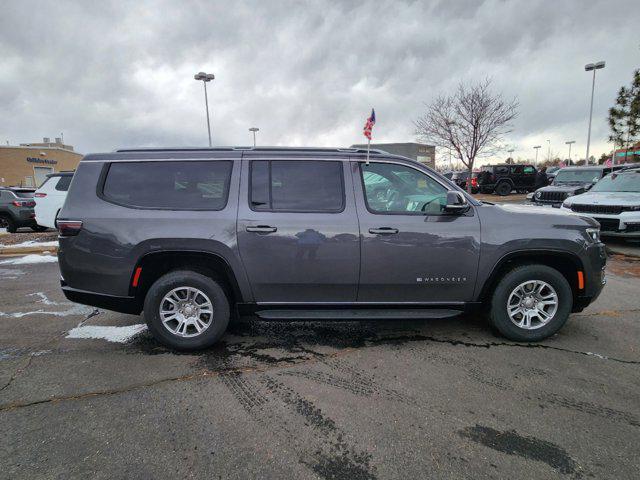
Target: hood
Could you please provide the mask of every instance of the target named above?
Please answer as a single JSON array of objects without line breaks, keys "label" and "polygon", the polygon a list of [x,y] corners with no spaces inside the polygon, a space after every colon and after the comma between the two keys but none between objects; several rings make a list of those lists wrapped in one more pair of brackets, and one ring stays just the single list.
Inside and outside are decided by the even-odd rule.
[{"label": "hood", "polygon": [[549,225],[580,226],[585,227],[598,227],[598,223],[590,217],[584,216],[565,210],[537,206],[529,204],[502,204],[491,207],[501,210],[505,214],[514,216],[514,221],[524,225],[528,222],[535,223],[541,223]]},{"label": "hood", "polygon": [[569,184],[568,182],[563,184],[556,184],[543,187],[537,190],[539,191],[550,192],[555,192],[570,193],[576,195],[584,192],[588,190],[592,185],[591,183],[582,184],[582,183]]},{"label": "hood", "polygon": [[640,205],[640,193],[636,192],[588,192],[570,198],[567,202],[569,204],[584,204],[610,206],[631,206]]}]

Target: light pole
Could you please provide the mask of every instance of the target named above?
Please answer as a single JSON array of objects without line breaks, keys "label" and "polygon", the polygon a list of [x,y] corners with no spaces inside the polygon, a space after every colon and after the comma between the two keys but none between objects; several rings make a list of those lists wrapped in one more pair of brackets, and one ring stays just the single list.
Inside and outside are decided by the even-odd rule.
[{"label": "light pole", "polygon": [[548,150],[547,161],[548,161],[552,160],[550,158],[550,141],[549,139],[547,140],[548,146]]},{"label": "light pole", "polygon": [[213,146],[212,145],[211,138],[211,133],[209,113],[208,102],[207,89],[206,84],[211,81],[215,79],[214,74],[208,74],[204,72],[198,72],[193,78],[198,81],[203,81],[204,86],[205,100],[206,113],[208,134],[209,143],[209,147]]},{"label": "light pole", "polygon": [[602,69],[606,66],[604,61],[600,61],[595,63],[590,63],[585,66],[585,71],[593,71],[592,86],[590,106],[590,113],[589,118],[588,133],[586,153],[585,166],[589,165],[589,158],[590,140],[592,119],[593,105],[595,82],[595,75],[597,69]]},{"label": "light pole", "polygon": [[510,155],[511,160],[513,161],[512,154],[515,150],[512,148],[509,150],[507,150]]},{"label": "light pole", "polygon": [[249,131],[253,133],[253,146],[255,149],[256,145],[256,132],[260,131],[258,130],[260,129],[256,127],[253,127],[249,128]]},{"label": "light pole", "polygon": [[569,145],[569,149],[568,160],[570,166],[571,164],[571,148],[573,143],[575,143],[575,141],[573,140],[571,141],[566,141],[565,144]]},{"label": "light pole", "polygon": [[539,150],[541,147],[540,145],[532,147],[536,150],[536,155],[534,164],[535,164],[536,168],[538,165],[538,154]]}]

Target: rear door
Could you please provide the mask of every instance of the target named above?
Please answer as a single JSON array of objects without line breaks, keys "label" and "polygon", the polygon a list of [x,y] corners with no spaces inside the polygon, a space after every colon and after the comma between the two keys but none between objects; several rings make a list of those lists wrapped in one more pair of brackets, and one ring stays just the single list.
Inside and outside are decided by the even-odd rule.
[{"label": "rear door", "polygon": [[364,162],[352,161],[352,168],[362,243],[360,286],[358,296],[358,302],[411,303],[456,303],[472,300],[479,258],[480,224],[473,207],[465,214],[447,214],[442,211],[446,201],[447,186],[428,173],[413,166],[387,161],[371,161],[368,165]]},{"label": "rear door", "polygon": [[238,213],[237,231],[239,251],[249,279],[255,300],[260,303],[329,303],[352,302],[356,301],[360,261],[359,230],[348,163],[339,159],[271,157],[248,156],[242,160],[242,183]]},{"label": "rear door", "polygon": [[523,166],[523,171],[521,181],[521,183],[524,188],[531,189],[535,187],[536,183],[537,170],[532,166],[528,165]]}]

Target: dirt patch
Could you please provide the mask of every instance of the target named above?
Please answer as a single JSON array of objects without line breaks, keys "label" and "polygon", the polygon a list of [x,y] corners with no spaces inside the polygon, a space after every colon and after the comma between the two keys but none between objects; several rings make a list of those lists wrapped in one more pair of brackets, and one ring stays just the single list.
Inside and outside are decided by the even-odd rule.
[{"label": "dirt patch", "polygon": [[0,236],[0,246],[15,245],[30,241],[41,242],[46,242],[58,240],[58,233],[55,231],[48,231],[46,232],[27,232],[21,233],[21,232],[10,234]]},{"label": "dirt patch", "polygon": [[640,278],[640,258],[626,255],[615,254],[610,256],[607,263],[606,272],[614,275],[629,278]]}]

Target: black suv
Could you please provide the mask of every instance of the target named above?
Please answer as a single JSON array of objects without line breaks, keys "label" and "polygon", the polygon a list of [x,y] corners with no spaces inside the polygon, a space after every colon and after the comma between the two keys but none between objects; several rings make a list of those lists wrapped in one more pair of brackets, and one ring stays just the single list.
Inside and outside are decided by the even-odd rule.
[{"label": "black suv", "polygon": [[58,218],[60,245],[58,254],[63,292],[72,301],[136,315],[143,311],[149,328],[158,340],[179,350],[209,347],[222,336],[233,314],[253,313],[264,319],[306,320],[378,318],[393,319],[451,317],[469,310],[488,311],[491,323],[505,336],[516,341],[537,341],[557,332],[572,312],[580,311],[598,296],[604,283],[605,252],[595,220],[554,210],[528,212],[520,206],[484,205],[423,164],[383,152],[354,149],[217,148],[182,150],[121,150],[113,153],[88,155],[81,160]]},{"label": "black suv", "polygon": [[478,188],[481,193],[495,193],[502,196],[508,195],[514,190],[521,192],[530,192],[535,190],[536,185],[537,169],[532,165],[519,165],[504,164],[500,165],[490,165],[481,167],[481,171],[478,177]]}]

